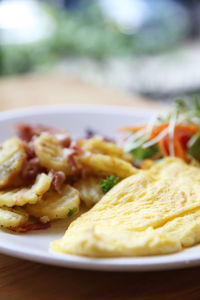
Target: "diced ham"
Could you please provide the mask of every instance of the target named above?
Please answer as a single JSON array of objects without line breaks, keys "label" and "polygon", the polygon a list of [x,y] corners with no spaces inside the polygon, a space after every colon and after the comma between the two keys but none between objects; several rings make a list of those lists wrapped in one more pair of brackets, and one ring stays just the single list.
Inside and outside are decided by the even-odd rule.
[{"label": "diced ham", "polygon": [[58,140],[60,143],[62,147],[67,148],[69,147],[71,143],[71,139],[68,133],[69,132],[64,131],[63,132],[57,133],[56,132],[55,136]]},{"label": "diced ham", "polygon": [[70,164],[71,164],[73,169],[77,169],[75,168],[77,167],[76,162],[74,158],[75,153],[71,153],[73,154],[68,155],[67,159]]},{"label": "diced ham", "polygon": [[79,155],[83,154],[83,150],[78,146],[74,143],[74,145],[73,143],[69,149],[70,150],[68,154],[66,155],[67,161],[71,164],[73,169],[77,169],[78,168],[75,158],[75,156],[79,156]]},{"label": "diced ham", "polygon": [[50,227],[50,223],[48,222],[49,223],[35,222],[37,223],[33,223],[26,225],[25,225],[18,227],[10,229],[12,230],[19,233],[25,233],[32,230],[41,230],[46,229]]},{"label": "diced ham", "polygon": [[29,142],[32,138],[34,134],[34,131],[32,126],[25,124],[17,124],[16,126],[15,124],[15,129],[17,132],[19,137],[23,140],[27,142]]},{"label": "diced ham", "polygon": [[39,161],[40,160],[36,157],[33,158],[28,160],[27,160],[24,165],[22,173],[22,176],[26,182],[29,181],[34,180],[37,176],[37,175],[43,171],[44,171],[44,168],[40,166]]},{"label": "diced ham", "polygon": [[62,130],[46,126],[39,124],[35,125],[31,125],[25,124],[21,123],[23,124],[19,124],[15,125],[15,129],[21,139],[27,142],[30,142],[33,138],[34,136],[38,136],[43,132],[47,132],[57,137],[57,138],[63,147],[69,147],[71,142],[71,140],[69,134],[67,130]]},{"label": "diced ham", "polygon": [[32,142],[24,142],[26,141],[23,142],[24,148],[25,150],[27,155],[27,159],[30,159],[35,157],[36,156],[33,144]]},{"label": "diced ham", "polygon": [[37,124],[39,125],[30,125],[22,123],[23,124],[16,124],[15,126],[15,130],[16,130],[18,134],[21,139],[27,142],[30,142],[34,136],[37,136],[41,134],[41,132],[51,132],[55,130],[51,128],[43,125]]},{"label": "diced ham", "polygon": [[62,171],[58,171],[54,173],[53,176],[53,177],[51,185],[51,189],[57,191],[59,193],[61,190],[63,184],[66,178],[66,176]]}]

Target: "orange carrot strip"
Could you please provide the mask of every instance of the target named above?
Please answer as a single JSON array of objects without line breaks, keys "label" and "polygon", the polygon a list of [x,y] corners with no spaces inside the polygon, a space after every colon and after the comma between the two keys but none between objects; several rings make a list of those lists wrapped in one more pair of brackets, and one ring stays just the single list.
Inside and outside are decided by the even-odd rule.
[{"label": "orange carrot strip", "polygon": [[150,138],[150,140],[156,137],[157,136],[165,129],[169,126],[169,123],[164,123],[162,124],[157,126],[153,128]]},{"label": "orange carrot strip", "polygon": [[[187,124],[189,125],[182,124],[178,124],[180,125],[176,125],[175,130],[180,130],[186,133],[187,134],[191,135],[196,133],[199,131],[198,127],[194,124]],[[169,126],[169,125],[168,121],[167,123],[163,123],[153,128],[151,135],[150,140],[156,137],[157,136],[165,129]],[[146,126],[144,125],[142,126],[130,126],[124,127],[120,129],[118,129],[122,132],[126,132],[128,131],[133,132],[137,132],[141,130],[146,128]]]},{"label": "orange carrot strip", "polygon": [[[185,151],[182,144],[181,143],[179,139],[177,134],[175,134],[174,137],[174,153],[175,157],[181,158],[182,159],[186,162],[188,162],[188,159]],[[169,136],[167,136],[158,142],[158,146],[160,150],[161,153],[164,157],[169,156]]]},{"label": "orange carrot strip", "polygon": [[[162,131],[166,128],[168,127],[169,123],[164,123],[162,124],[157,126],[153,128],[150,139],[153,139],[155,137]],[[146,128],[148,126],[144,125],[142,126],[130,126],[124,127],[119,129],[120,132],[126,132],[128,131],[133,132],[137,132],[141,130]]]},{"label": "orange carrot strip", "polygon": [[180,130],[186,133],[187,134],[191,135],[196,134],[199,130],[197,126],[193,124],[186,125],[180,124],[175,127],[175,132],[176,130],[178,131]]},{"label": "orange carrot strip", "polygon": [[165,156],[169,156],[168,149],[167,145],[169,144],[169,138],[167,137],[165,137],[159,141],[158,144],[159,149],[162,155],[162,156],[167,157]]},{"label": "orange carrot strip", "polygon": [[146,125],[142,125],[144,126],[127,126],[119,129],[120,132],[137,132],[141,130],[146,128]]},{"label": "orange carrot strip", "polygon": [[174,136],[174,151],[175,157],[181,158],[182,159],[186,162],[188,162],[188,159],[185,151],[182,144],[181,143],[176,133]]}]

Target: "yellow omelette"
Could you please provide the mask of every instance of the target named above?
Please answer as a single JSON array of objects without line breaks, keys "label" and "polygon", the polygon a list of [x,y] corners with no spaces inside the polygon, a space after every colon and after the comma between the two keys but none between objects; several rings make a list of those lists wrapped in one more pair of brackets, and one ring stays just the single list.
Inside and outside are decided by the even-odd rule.
[{"label": "yellow omelette", "polygon": [[90,210],[71,223],[64,236],[59,240],[52,243],[52,248],[56,251],[65,253],[86,256],[99,257],[139,256],[171,253],[193,245],[200,241],[200,168],[189,165],[177,158],[169,158],[162,159],[162,162],[155,165],[149,170],[141,170],[137,173],[123,180],[114,187]]}]

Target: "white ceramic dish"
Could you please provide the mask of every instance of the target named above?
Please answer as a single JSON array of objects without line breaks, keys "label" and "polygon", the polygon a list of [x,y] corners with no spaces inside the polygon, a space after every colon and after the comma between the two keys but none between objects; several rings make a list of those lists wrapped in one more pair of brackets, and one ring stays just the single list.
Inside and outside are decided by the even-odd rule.
[{"label": "white ceramic dish", "polygon": [[[87,258],[69,255],[65,255],[54,253],[49,250],[49,243],[54,240],[62,236],[66,227],[61,221],[55,224],[50,228],[45,230],[29,232],[25,234],[14,234],[0,231],[0,252],[10,255],[38,262],[66,267],[98,270],[139,271],[171,269],[189,266],[200,265],[200,245],[186,249],[181,252],[169,255],[156,256],[148,257],[104,259]],[[131,108],[96,106],[91,107],[85,106],[62,106],[56,107],[31,108],[0,113],[0,136],[1,142],[13,134],[11,130],[13,124],[21,122],[36,123],[40,123],[61,128],[67,128],[72,136],[80,137],[84,135],[86,128],[91,128],[109,136],[114,136],[116,133],[116,129],[124,125],[139,124],[147,121],[150,117],[154,115],[154,111],[148,110],[136,110]]]}]

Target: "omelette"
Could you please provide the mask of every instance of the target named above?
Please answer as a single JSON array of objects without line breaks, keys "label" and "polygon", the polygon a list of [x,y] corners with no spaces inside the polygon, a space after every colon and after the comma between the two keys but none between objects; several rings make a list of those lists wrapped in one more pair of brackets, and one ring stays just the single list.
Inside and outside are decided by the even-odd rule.
[{"label": "omelette", "polygon": [[145,256],[172,253],[193,245],[200,241],[200,169],[187,164],[179,158],[168,157],[156,164],[150,170],[140,170],[135,174],[123,180],[115,186],[91,209],[73,221],[62,238],[52,243],[52,249],[59,252],[77,255],[95,257]]}]

